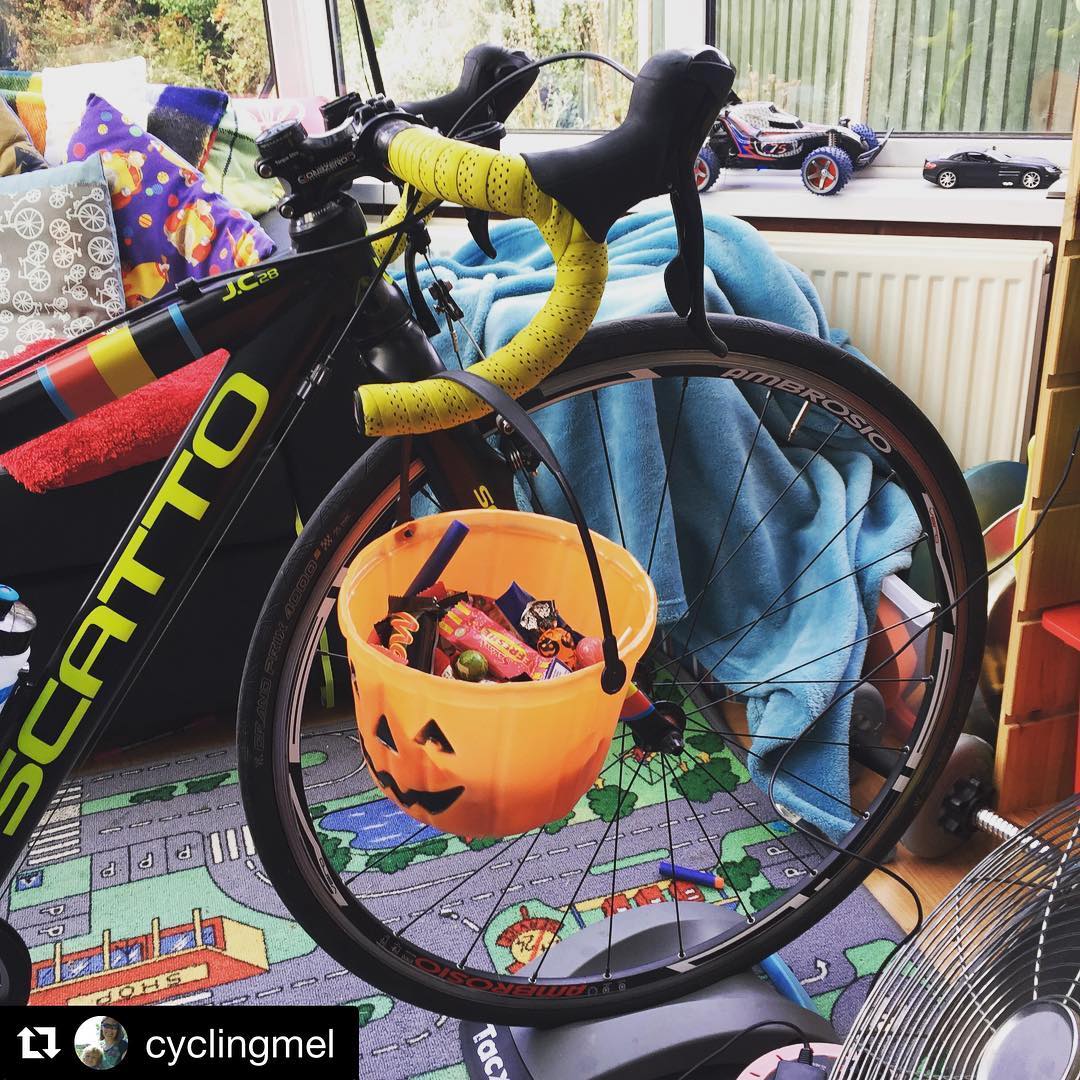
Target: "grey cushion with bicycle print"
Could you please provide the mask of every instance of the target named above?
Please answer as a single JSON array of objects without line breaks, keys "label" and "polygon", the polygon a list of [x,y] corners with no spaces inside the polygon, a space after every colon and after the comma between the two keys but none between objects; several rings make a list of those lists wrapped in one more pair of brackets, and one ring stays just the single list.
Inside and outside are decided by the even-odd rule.
[{"label": "grey cushion with bicycle print", "polygon": [[86,161],[0,179],[0,360],[44,338],[72,338],[125,310],[117,244],[108,190],[100,160],[96,154]]}]

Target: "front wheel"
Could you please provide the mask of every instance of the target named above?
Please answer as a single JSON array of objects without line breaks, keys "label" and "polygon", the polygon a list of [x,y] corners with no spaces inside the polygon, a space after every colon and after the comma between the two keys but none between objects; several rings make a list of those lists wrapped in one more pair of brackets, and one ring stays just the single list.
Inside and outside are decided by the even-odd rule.
[{"label": "front wheel", "polygon": [[878,135],[870,126],[860,122],[851,122],[847,126],[864,140],[868,150],[876,148],[880,143]]},{"label": "front wheel", "polygon": [[1042,174],[1034,170],[1029,170],[1023,174],[1021,180],[1022,184],[1026,189],[1033,190],[1040,188],[1043,182]]},{"label": "front wheel", "polygon": [[[661,622],[635,678],[680,736],[656,745],[645,727],[618,722],[600,774],[567,817],[507,838],[458,836],[412,819],[371,777],[352,713],[348,669],[336,620],[337,593],[355,553],[392,525],[403,471],[396,443],[380,442],[343,477],[303,530],[272,587],[256,627],[241,686],[238,743],[242,797],[259,855],[279,895],[303,927],[336,960],[389,994],[460,1018],[536,1026],[587,1019],[666,1002],[744,969],[811,927],[859,884],[868,870],[859,857],[880,858],[897,842],[951,751],[966,712],[981,656],[986,586],[973,585],[984,564],[978,523],[961,474],[932,425],[880,373],[829,343],[759,321],[713,317],[713,327],[731,350],[723,360],[702,347],[680,319],[658,316],[594,328],[559,372],[522,399],[547,434],[594,528],[630,549],[658,586]],[[543,965],[549,947],[594,922],[654,902],[671,904],[669,946],[621,968],[608,951],[606,968],[557,979]],[[895,763],[882,777],[858,769],[851,756],[852,693],[867,682],[880,688],[889,717],[876,742]],[[685,904],[721,903],[739,916],[732,927],[693,945],[682,933]],[[557,490],[544,475],[520,475],[520,507],[567,516]],[[913,601],[899,581],[916,545],[928,552],[932,585]],[[421,464],[407,468],[414,515],[439,507]],[[877,596],[886,579],[908,607],[904,615],[882,606]],[[670,878],[661,860],[707,875],[708,885]],[[897,629],[926,626],[897,664]],[[336,713],[319,705],[329,677],[344,700]],[[835,849],[791,825],[791,817],[833,835]],[[514,762],[486,763],[512,791]],[[535,730],[535,754],[558,755],[545,730]],[[446,716],[432,703],[433,720],[467,725],[469,716]],[[416,746],[393,745],[406,769]],[[513,570],[528,588],[528,565]]]}]

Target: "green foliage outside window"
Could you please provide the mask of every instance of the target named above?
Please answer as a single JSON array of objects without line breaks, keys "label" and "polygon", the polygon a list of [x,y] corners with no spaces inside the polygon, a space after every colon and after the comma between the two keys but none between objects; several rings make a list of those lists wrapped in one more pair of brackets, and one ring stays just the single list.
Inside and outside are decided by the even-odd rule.
[{"label": "green foliage outside window", "polygon": [[[535,58],[573,50],[587,50],[611,56],[634,72],[638,66],[638,0],[368,0],[368,10],[387,93],[398,101],[418,100],[445,92],[457,84],[463,56],[475,43],[492,42],[522,49]],[[535,88],[510,118],[510,127],[601,129],[616,126],[624,117],[631,84],[613,71],[598,64],[573,61],[541,69]],[[350,89],[370,92],[358,38],[352,0],[337,0],[346,73]]]},{"label": "green foliage outside window", "polygon": [[43,67],[120,59],[137,54],[146,57],[150,82],[211,86],[238,95],[257,94],[270,71],[262,0],[21,0],[12,7],[5,4],[0,12],[0,65],[38,71]]}]

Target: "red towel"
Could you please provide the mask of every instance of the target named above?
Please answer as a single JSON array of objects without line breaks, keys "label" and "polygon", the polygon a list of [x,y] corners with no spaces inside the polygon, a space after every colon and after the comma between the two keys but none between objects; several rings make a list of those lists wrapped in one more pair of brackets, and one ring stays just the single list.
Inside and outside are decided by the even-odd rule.
[{"label": "red towel", "polygon": [[[34,493],[88,482],[137,465],[167,457],[228,358],[225,351],[219,350],[92,412],[43,435],[0,456],[0,464],[20,483]],[[0,362],[0,383],[7,368],[54,345],[56,341],[39,341],[15,356]]]}]

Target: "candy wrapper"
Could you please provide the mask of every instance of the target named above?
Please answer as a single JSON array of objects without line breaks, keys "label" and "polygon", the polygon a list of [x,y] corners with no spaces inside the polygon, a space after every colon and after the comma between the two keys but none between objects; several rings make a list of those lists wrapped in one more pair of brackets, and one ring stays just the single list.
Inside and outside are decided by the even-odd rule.
[{"label": "candy wrapper", "polygon": [[439,621],[445,612],[465,594],[446,596],[441,597],[429,596],[392,597],[388,598],[388,616],[374,625],[379,643],[391,653],[402,659],[412,668],[430,673],[434,670]]},{"label": "candy wrapper", "polygon": [[580,665],[574,648],[582,636],[571,629],[559,614],[554,601],[535,599],[516,582],[512,582],[507,591],[494,602],[496,606],[514,628],[518,630],[525,642],[530,645],[546,659],[556,659],[572,671]]},{"label": "candy wrapper", "polygon": [[491,674],[503,680],[530,679],[542,679],[551,663],[523,641],[509,634],[487,614],[464,601],[459,601],[445,614],[437,626],[442,637],[454,650],[474,650],[480,653],[487,662]]}]

